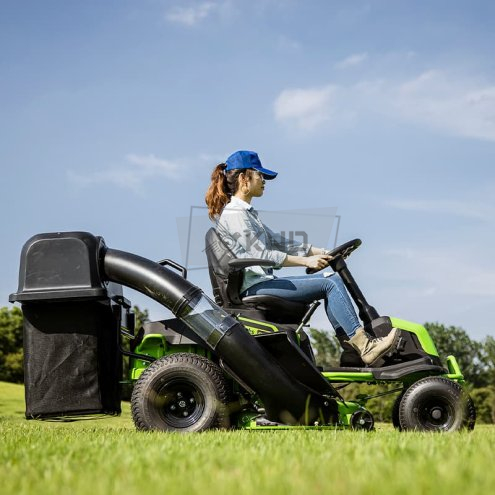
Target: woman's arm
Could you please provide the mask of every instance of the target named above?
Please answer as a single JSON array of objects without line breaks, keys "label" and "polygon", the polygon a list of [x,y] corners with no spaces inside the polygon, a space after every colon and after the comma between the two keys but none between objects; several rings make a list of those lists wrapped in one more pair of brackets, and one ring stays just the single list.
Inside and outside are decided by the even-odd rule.
[{"label": "woman's arm", "polygon": [[327,267],[332,258],[331,256],[322,254],[317,254],[304,257],[300,256],[287,255],[282,265],[287,267],[294,266],[305,266],[309,268],[319,270]]},{"label": "woman's arm", "polygon": [[[217,229],[222,238],[230,239],[229,245],[236,256],[245,255],[249,257],[273,260],[278,267],[287,266],[303,266],[318,270],[326,267],[331,258],[325,254],[325,250],[306,245],[306,249],[297,249],[291,254],[274,249],[268,249],[266,245],[262,242],[264,232],[259,229],[258,223],[254,222],[247,211],[241,210],[234,210],[222,216],[217,224]],[[265,230],[269,230],[264,224]],[[239,245],[239,249],[235,248]]]}]

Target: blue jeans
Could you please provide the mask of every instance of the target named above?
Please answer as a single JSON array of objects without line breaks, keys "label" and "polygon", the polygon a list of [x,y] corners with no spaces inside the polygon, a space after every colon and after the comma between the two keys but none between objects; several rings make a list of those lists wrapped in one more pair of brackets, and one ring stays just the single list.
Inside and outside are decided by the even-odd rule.
[{"label": "blue jeans", "polygon": [[315,300],[324,299],[327,316],[334,329],[342,328],[349,338],[353,336],[358,328],[362,326],[356,314],[349,295],[340,276],[335,273],[329,276],[320,273],[319,274],[283,277],[263,281],[250,287],[240,295],[244,297],[254,295],[271,295],[280,297],[286,300],[309,303]]}]

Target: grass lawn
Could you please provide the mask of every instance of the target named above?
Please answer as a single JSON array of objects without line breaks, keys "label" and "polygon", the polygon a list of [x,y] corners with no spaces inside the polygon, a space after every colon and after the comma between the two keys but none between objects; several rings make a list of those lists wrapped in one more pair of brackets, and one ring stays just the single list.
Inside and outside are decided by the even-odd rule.
[{"label": "grass lawn", "polygon": [[138,432],[134,430],[127,403],[121,417],[68,423],[28,421],[24,419],[23,386],[0,383],[0,491],[1,495],[20,494],[102,495],[107,494],[137,495],[154,494],[270,494],[293,495],[316,494],[376,495],[385,494],[475,494],[492,493],[495,486],[495,470],[492,465],[495,448],[495,427],[480,425],[474,431],[451,434],[398,433],[387,425],[379,425],[376,432],[314,431],[214,431],[189,435]]}]

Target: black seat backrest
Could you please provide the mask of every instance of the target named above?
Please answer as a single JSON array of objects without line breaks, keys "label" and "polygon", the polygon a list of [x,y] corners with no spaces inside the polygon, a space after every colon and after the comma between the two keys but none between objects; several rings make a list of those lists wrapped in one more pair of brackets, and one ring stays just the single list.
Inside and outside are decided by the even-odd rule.
[{"label": "black seat backrest", "polygon": [[[228,284],[235,285],[240,288],[242,282],[243,270],[233,273],[228,264],[232,260],[236,259],[236,257],[224,241],[220,237],[216,229],[212,227],[207,232],[205,238],[205,248],[208,264],[209,273],[215,301],[218,305],[223,306],[233,304],[242,304],[238,295],[231,290],[227,291]],[[232,301],[233,296],[235,300]]]}]

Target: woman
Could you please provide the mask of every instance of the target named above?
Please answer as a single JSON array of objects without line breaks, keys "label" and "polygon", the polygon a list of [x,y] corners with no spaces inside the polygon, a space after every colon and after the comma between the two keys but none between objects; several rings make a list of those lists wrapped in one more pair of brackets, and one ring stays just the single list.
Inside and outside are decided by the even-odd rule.
[{"label": "woman", "polygon": [[[263,196],[266,180],[273,180],[278,174],[262,167],[258,155],[251,151],[236,151],[225,162],[216,166],[211,177],[211,182],[205,198],[209,213],[209,217],[217,222],[217,231],[229,246],[236,257],[257,258],[275,261],[275,268],[291,266],[303,266],[317,271],[327,267],[331,258],[328,250],[307,244],[289,241],[273,231],[261,222],[251,203],[253,198]],[[398,337],[398,329],[393,329],[386,337],[372,339],[365,332],[356,314],[349,296],[339,275],[327,273],[286,277],[277,277],[273,275],[273,270],[258,266],[245,269],[243,284],[240,292],[241,297],[253,295],[273,295],[289,300],[301,302],[311,302],[317,299],[324,299],[327,316],[335,330],[341,328],[345,331],[350,345],[357,350],[365,364],[370,365],[395,347]]]}]

